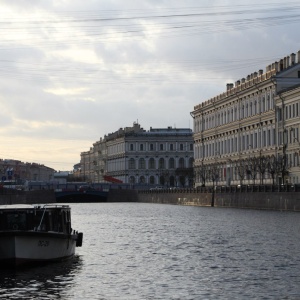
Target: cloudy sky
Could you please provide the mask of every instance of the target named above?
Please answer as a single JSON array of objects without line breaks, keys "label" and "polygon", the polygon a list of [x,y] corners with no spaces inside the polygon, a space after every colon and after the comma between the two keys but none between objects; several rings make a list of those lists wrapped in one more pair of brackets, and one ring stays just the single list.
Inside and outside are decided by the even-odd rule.
[{"label": "cloudy sky", "polygon": [[300,50],[299,28],[300,24],[300,1],[241,1],[187,0],[183,1],[167,0],[62,0],[58,1],[42,0],[2,0],[0,4],[0,158],[40,163],[58,170],[72,170],[74,164],[80,162],[80,153],[87,150],[104,135],[139,122],[144,129],[165,127],[192,128],[192,120],[190,113],[196,105],[225,91],[227,83],[236,81],[291,53]]}]

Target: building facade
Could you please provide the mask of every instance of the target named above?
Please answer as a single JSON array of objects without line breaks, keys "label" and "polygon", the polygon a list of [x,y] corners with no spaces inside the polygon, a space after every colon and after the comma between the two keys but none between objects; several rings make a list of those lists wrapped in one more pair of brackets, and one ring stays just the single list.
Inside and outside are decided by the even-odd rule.
[{"label": "building facade", "polygon": [[268,183],[272,184],[298,183],[300,179],[299,166],[299,130],[300,122],[299,116],[300,50],[297,55],[293,53],[277,62],[267,66],[265,74],[262,69],[234,83],[227,84],[227,89],[224,93],[195,106],[191,114],[194,119],[194,160],[195,186],[215,185],[264,184]]},{"label": "building facade", "polygon": [[0,167],[1,181],[14,180],[22,182],[26,181],[49,181],[53,180],[55,170],[40,164],[34,163],[25,163],[17,160],[9,159],[0,159]]},{"label": "building facade", "polygon": [[[140,127],[139,123],[134,123],[132,127],[126,127],[106,136],[102,139],[101,154],[95,164],[101,172],[103,178],[113,178],[128,184],[135,184],[169,186],[188,186],[192,185],[193,149],[193,138],[191,129],[179,129],[170,127],[157,129],[151,128],[147,131]],[[89,158],[83,159],[83,156],[81,161],[92,161],[92,156],[96,157],[95,152],[96,144],[94,144],[93,150],[89,152]],[[90,169],[93,174],[89,177],[93,183],[95,177],[91,165]],[[81,154],[86,157],[86,152]]]}]

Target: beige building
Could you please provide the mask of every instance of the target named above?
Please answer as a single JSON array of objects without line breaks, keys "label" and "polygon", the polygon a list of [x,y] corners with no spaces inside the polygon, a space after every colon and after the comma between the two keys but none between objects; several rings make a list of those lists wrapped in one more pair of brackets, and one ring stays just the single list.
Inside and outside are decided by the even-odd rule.
[{"label": "beige building", "polygon": [[40,164],[32,163],[25,163],[17,160],[9,159],[0,159],[0,172],[2,181],[8,180],[33,181],[49,181],[53,180],[55,170]]},{"label": "beige building", "polygon": [[266,71],[260,70],[249,75],[233,83],[227,84],[227,91],[196,106],[191,114],[194,119],[194,160],[195,186],[208,185],[271,184],[298,183],[300,179],[299,158],[299,137],[300,117],[299,113],[300,97],[300,51],[267,66]]}]

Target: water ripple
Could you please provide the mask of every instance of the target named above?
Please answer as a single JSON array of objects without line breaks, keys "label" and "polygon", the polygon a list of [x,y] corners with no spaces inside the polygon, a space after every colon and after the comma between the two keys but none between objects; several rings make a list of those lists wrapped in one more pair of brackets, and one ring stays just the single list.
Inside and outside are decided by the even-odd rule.
[{"label": "water ripple", "polygon": [[84,232],[83,248],[77,248],[77,254],[72,261],[16,271],[0,271],[0,298],[9,299],[134,299],[283,299],[300,299],[300,263],[299,214],[278,212],[207,208],[148,204],[118,203],[102,204],[72,204],[73,227]]}]

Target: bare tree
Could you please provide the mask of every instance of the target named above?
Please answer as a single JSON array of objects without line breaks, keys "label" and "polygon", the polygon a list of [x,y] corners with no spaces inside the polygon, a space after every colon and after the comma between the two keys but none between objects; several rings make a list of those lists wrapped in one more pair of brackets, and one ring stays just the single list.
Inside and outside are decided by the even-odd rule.
[{"label": "bare tree", "polygon": [[268,161],[266,156],[264,156],[260,155],[258,158],[258,168],[260,175],[260,183],[262,186],[263,182],[264,176],[267,170],[268,163],[267,163]]},{"label": "bare tree", "polygon": [[198,166],[195,171],[196,172],[196,176],[201,180],[201,186],[204,187],[205,187],[206,183],[207,175],[207,169],[206,165],[202,164],[203,165]]},{"label": "bare tree", "polygon": [[281,171],[281,163],[277,156],[273,155],[272,155],[268,157],[267,162],[267,170],[268,172],[271,176],[272,180],[272,184],[275,185],[275,178]]},{"label": "bare tree", "polygon": [[289,174],[289,170],[288,172],[289,167],[287,163],[287,155],[285,154],[281,154],[283,155],[278,155],[278,156],[277,160],[278,158],[279,172],[277,173],[281,174],[282,180],[282,184],[285,184],[285,179]]},{"label": "bare tree", "polygon": [[246,175],[247,169],[247,162],[245,160],[241,159],[236,162],[236,169],[237,175],[239,176],[240,182],[240,184],[241,186]]},{"label": "bare tree", "polygon": [[208,178],[212,181],[213,185],[213,189],[215,185],[217,180],[218,180],[219,176],[220,169],[219,164],[215,163],[214,164],[208,165]]},{"label": "bare tree", "polygon": [[247,160],[247,173],[248,173],[252,180],[254,185],[255,185],[256,175],[257,177],[258,171],[258,161],[257,157],[249,157]]}]

